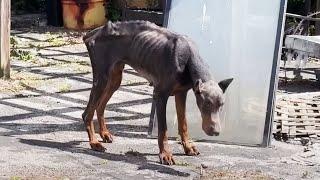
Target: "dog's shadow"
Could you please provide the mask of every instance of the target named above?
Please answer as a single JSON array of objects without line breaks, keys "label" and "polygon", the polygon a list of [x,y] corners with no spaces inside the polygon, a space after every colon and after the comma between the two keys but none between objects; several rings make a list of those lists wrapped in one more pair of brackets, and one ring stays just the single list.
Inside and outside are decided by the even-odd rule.
[{"label": "dog's shadow", "polygon": [[50,148],[58,149],[64,151],[74,153],[80,153],[92,156],[111,161],[121,161],[121,162],[133,164],[138,166],[138,170],[144,170],[146,169],[158,172],[159,173],[167,174],[176,176],[185,177],[191,176],[189,173],[179,171],[172,168],[168,166],[159,164],[156,162],[148,160],[146,156],[158,156],[158,154],[142,153],[137,152],[132,150],[127,152],[123,154],[115,154],[107,152],[102,153],[94,151],[90,149],[84,148],[79,146],[82,141],[72,141],[64,143],[60,142],[47,141],[43,140],[25,139],[19,139],[19,142],[30,145],[35,146]]}]

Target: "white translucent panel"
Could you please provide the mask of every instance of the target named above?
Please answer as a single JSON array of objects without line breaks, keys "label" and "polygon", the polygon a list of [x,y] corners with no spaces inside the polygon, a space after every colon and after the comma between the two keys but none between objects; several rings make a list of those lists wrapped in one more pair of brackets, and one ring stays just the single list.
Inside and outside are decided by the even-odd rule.
[{"label": "white translucent panel", "polygon": [[[176,0],[172,0],[168,23],[168,28],[178,33],[187,35],[196,42],[202,57],[209,65],[214,78],[218,81],[227,78],[233,77],[234,79],[226,93],[226,103],[221,113],[222,127],[222,133],[217,137],[209,137],[202,131],[200,114],[195,102],[193,91],[189,91],[187,103],[187,114],[189,130],[191,138],[198,139],[221,141],[232,143],[256,145],[262,144],[264,133],[270,84],[274,62],[275,49],[280,36],[277,37],[279,21],[280,8],[281,4],[280,0]],[[174,101],[174,97],[170,97],[167,108],[167,122],[170,136],[177,136],[177,119]],[[155,127],[153,133],[157,133]]]}]

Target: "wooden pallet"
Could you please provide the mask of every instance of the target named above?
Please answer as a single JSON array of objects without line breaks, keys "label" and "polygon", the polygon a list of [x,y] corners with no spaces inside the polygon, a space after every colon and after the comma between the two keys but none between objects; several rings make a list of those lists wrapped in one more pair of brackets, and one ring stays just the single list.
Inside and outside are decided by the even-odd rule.
[{"label": "wooden pallet", "polygon": [[285,140],[289,138],[306,137],[316,137],[320,139],[320,96],[310,97],[312,98],[298,97],[288,97],[277,99],[276,104],[274,120],[273,127],[273,133],[276,138],[281,138]]}]

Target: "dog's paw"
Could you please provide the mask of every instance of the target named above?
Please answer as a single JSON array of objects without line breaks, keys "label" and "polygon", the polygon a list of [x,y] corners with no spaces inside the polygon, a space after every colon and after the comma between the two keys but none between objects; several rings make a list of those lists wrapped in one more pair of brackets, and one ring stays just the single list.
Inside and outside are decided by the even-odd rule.
[{"label": "dog's paw", "polygon": [[200,154],[196,147],[191,143],[188,141],[182,141],[181,143],[183,147],[185,154],[189,156],[196,156]]},{"label": "dog's paw", "polygon": [[101,138],[102,138],[104,143],[108,142],[106,143],[112,143],[113,141],[113,135],[109,132],[105,131],[105,132],[100,133]]},{"label": "dog's paw", "polygon": [[175,161],[171,153],[165,152],[161,152],[163,153],[159,153],[159,155],[160,163],[166,165],[174,165],[175,163]]},{"label": "dog's paw", "polygon": [[96,141],[92,142],[90,142],[91,149],[95,151],[104,152],[105,152],[106,149],[105,148],[100,142]]},{"label": "dog's paw", "polygon": [[184,147],[185,154],[189,156],[196,156],[200,154],[196,147],[194,146],[187,146],[189,147]]}]

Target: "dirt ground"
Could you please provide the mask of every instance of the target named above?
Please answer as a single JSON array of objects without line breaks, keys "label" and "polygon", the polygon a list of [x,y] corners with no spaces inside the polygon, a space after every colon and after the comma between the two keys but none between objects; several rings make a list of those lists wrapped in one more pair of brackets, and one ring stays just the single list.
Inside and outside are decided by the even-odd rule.
[{"label": "dirt ground", "polygon": [[[90,151],[87,135],[80,117],[88,100],[92,79],[90,64],[85,47],[81,41],[82,32],[71,32],[58,28],[48,28],[36,22],[37,28],[15,28],[12,32],[12,43],[14,48],[12,63],[12,81],[0,81],[0,179],[291,179],[320,179],[320,143],[310,143],[306,146],[296,143],[286,143],[273,140],[271,147],[267,148],[248,147],[200,142],[195,143],[201,154],[196,157],[184,156],[182,147],[178,141],[171,140],[170,144],[177,162],[176,166],[166,166],[159,164],[157,140],[148,137],[147,133],[150,113],[151,109],[152,89],[145,80],[139,77],[130,67],[126,67],[122,85],[112,98],[108,105],[105,114],[110,129],[115,136],[113,144],[104,144],[107,149],[105,153]],[[279,94],[298,93],[289,88],[281,86]],[[312,90],[315,94],[320,91],[318,86],[314,86]],[[305,92],[309,90],[299,90]]]}]

